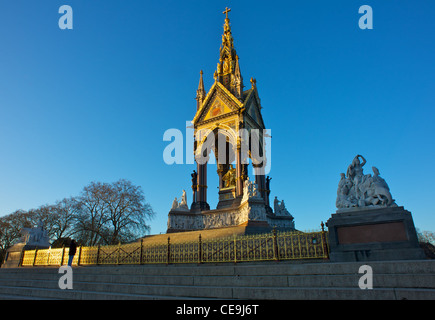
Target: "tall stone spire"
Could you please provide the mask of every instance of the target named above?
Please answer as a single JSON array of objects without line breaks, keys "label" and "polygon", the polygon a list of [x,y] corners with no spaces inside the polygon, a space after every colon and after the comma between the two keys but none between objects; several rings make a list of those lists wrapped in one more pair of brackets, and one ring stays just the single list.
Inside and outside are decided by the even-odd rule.
[{"label": "tall stone spire", "polygon": [[215,80],[221,83],[241,101],[243,94],[243,79],[241,75],[239,63],[239,58],[234,47],[233,39],[231,31],[230,21],[228,17],[228,13],[232,9],[227,8],[223,13],[227,15],[226,16],[224,26],[224,32],[222,36],[222,43],[220,49],[220,53],[219,62],[217,65],[217,69],[215,73]]},{"label": "tall stone spire", "polygon": [[200,78],[198,87],[197,92],[196,98],[197,102],[197,109],[198,111],[202,104],[202,103],[205,98],[206,94],[204,87],[203,76],[203,72],[201,69],[200,74]]}]

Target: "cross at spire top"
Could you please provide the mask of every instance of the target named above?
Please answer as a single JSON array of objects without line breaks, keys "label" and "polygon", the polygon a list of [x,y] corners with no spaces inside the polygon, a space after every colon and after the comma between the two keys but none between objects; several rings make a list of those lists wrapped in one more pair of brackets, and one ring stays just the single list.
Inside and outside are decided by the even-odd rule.
[{"label": "cross at spire top", "polygon": [[224,10],[223,14],[226,14],[226,19],[228,19],[228,12],[232,11],[231,10],[230,8],[226,7],[225,12]]},{"label": "cross at spire top", "polygon": [[215,73],[215,80],[222,84],[240,100],[243,96],[243,80],[240,72],[239,59],[236,53],[234,46],[233,39],[231,31],[230,21],[228,17],[228,13],[232,10],[230,8],[226,7],[224,12],[222,13],[226,15],[224,26],[224,32],[222,36],[222,43],[220,49],[219,63],[218,63],[216,72]]}]

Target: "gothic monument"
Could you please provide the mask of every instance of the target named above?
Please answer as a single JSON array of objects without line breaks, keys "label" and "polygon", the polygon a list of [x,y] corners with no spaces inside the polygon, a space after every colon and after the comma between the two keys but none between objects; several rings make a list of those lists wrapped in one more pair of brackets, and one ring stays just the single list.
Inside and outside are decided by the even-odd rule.
[{"label": "gothic monument", "polygon": [[[235,49],[228,14],[231,10],[226,7],[224,29],[217,68],[214,74],[214,83],[207,93],[204,88],[203,74],[201,70],[196,97],[196,113],[192,121],[194,129],[194,152],[197,169],[192,172],[192,202],[189,209],[185,189],[180,202],[175,198],[168,216],[168,233],[193,230],[208,229],[242,225],[260,226],[268,228],[275,227],[294,230],[293,218],[282,202],[275,198],[274,209],[270,208],[270,177],[266,175],[267,160],[266,155],[266,142],[267,132],[261,112],[262,108],[255,79],[250,79],[250,88],[245,90],[238,57]],[[219,201],[216,209],[211,210],[207,200],[207,170],[212,150],[216,159],[217,173],[219,177]],[[255,171],[255,177],[252,182],[248,176],[249,158]]]}]

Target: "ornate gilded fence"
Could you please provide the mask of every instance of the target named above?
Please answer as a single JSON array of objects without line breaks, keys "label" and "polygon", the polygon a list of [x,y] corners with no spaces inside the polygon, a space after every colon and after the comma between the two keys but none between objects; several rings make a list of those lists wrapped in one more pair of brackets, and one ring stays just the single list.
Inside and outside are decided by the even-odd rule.
[{"label": "ornate gilded fence", "polygon": [[[182,243],[172,243],[169,236],[167,243],[163,244],[146,245],[143,241],[135,243],[120,245],[85,247],[79,247],[73,261],[73,265],[156,264],[193,263],[239,262],[277,260],[308,259],[329,258],[326,231],[316,232],[273,232],[265,234],[247,235],[211,240],[203,240],[200,235],[197,241]],[[69,248],[58,248],[56,249],[28,250],[24,252],[21,263],[22,266],[57,266],[67,264]]]}]

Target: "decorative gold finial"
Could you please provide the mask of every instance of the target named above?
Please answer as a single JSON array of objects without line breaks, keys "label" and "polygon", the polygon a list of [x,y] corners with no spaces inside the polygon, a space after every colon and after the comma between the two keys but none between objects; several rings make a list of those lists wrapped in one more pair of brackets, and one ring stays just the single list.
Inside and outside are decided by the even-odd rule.
[{"label": "decorative gold finial", "polygon": [[228,12],[232,11],[231,10],[230,8],[226,7],[225,12],[224,10],[223,14],[226,14],[226,19],[228,19]]},{"label": "decorative gold finial", "polygon": [[251,86],[253,89],[256,85],[256,79],[251,77],[250,82],[251,82]]}]

